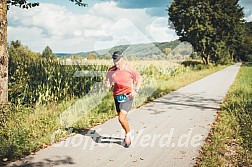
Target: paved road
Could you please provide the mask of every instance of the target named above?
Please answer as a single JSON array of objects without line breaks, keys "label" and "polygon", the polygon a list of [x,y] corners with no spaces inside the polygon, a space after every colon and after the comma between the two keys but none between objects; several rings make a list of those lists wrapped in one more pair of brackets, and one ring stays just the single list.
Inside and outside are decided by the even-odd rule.
[{"label": "paved road", "polygon": [[64,166],[79,167],[86,166],[91,167],[95,166],[100,167],[115,166],[113,167],[124,166],[146,166],[171,167],[193,166],[195,162],[194,157],[197,157],[200,147],[204,144],[204,140],[207,136],[212,124],[215,120],[216,112],[226,93],[233,82],[239,70],[240,64],[235,64],[223,70],[213,74],[171,93],[148,104],[140,108],[132,110],[128,117],[131,126],[135,131],[135,137],[134,142],[130,148],[125,148],[121,145],[121,141],[124,135],[116,118],[110,120],[101,125],[94,127],[90,131],[76,135],[66,140],[42,150],[31,156],[29,156],[20,161],[9,164],[8,166]]}]

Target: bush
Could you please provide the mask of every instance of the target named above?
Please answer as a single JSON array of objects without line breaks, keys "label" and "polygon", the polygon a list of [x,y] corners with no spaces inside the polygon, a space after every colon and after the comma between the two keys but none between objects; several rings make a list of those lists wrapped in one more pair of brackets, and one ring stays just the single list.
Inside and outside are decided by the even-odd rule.
[{"label": "bush", "polygon": [[194,67],[200,64],[202,64],[202,62],[194,60],[185,60],[187,61],[182,61],[184,62],[180,63],[186,67],[190,66]]},{"label": "bush", "polygon": [[245,55],[244,60],[244,61],[248,62],[252,62],[252,54],[247,54],[249,55]]},{"label": "bush", "polygon": [[217,60],[216,64],[225,65],[227,65],[232,63],[232,59],[231,61],[230,56],[226,56],[228,55],[224,56],[223,56],[218,59],[220,60]]},{"label": "bush", "polygon": [[0,132],[2,130],[6,127],[6,123],[8,119],[8,114],[10,113],[7,105],[0,105]]},{"label": "bush", "polygon": [[225,42],[221,41],[221,42],[216,43],[212,51],[211,52],[211,58],[212,62],[213,60],[216,65],[218,64],[223,65],[227,65],[232,63],[231,56],[229,51],[227,47]]}]

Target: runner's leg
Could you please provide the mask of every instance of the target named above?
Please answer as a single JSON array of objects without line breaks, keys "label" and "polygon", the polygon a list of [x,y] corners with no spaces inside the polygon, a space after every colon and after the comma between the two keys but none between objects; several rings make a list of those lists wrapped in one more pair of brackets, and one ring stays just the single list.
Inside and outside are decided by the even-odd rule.
[{"label": "runner's leg", "polygon": [[125,142],[128,146],[129,145],[131,144],[131,140],[129,135],[126,134],[129,134],[130,130],[129,125],[126,119],[127,115],[127,111],[123,110],[122,109],[119,113],[119,117],[117,118],[119,118],[119,122],[120,122],[122,126],[125,131],[126,135],[125,138]]},{"label": "runner's leg", "polygon": [[125,131],[126,135],[129,131],[130,132],[129,124],[128,123],[126,119],[127,115],[127,111],[123,110],[122,109],[119,113],[119,117],[118,118],[120,123]]}]

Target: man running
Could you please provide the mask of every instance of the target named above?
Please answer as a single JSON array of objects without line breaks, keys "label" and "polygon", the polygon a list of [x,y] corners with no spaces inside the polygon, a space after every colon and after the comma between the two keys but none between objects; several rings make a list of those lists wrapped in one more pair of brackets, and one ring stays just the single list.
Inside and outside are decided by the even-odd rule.
[{"label": "man running", "polygon": [[112,84],[113,86],[113,92],[114,100],[119,121],[126,133],[124,141],[125,141],[125,146],[128,147],[131,143],[131,137],[132,133],[130,130],[129,125],[126,119],[128,113],[131,107],[133,100],[138,94],[140,87],[142,83],[142,78],[138,72],[134,69],[130,67],[126,64],[125,58],[122,52],[120,51],[115,51],[112,56],[114,64],[108,71],[105,82],[106,83],[106,87],[110,88]]}]

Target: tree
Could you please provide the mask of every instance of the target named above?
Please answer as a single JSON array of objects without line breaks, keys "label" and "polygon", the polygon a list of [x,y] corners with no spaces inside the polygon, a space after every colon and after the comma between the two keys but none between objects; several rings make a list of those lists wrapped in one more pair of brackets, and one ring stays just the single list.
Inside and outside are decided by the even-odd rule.
[{"label": "tree", "polygon": [[97,58],[97,54],[93,53],[90,53],[87,57],[88,60],[93,60]]},{"label": "tree", "polygon": [[48,60],[56,59],[56,56],[53,52],[49,46],[46,46],[42,53],[42,57]]},{"label": "tree", "polygon": [[210,23],[210,19],[208,15],[205,14],[209,12],[210,12],[209,6],[207,1],[200,1],[194,0],[190,1],[182,0],[175,0],[177,1],[173,1],[173,2],[168,10],[169,11],[168,13],[170,17],[169,19],[173,24],[178,36],[180,36],[180,39],[183,43],[183,41],[187,41],[191,43],[196,51],[198,52],[198,54],[202,56],[202,58],[206,64],[208,64],[209,56],[209,54],[207,54],[207,48],[209,48],[210,41],[209,38],[210,36],[213,32],[213,28],[211,24]]},{"label": "tree", "polygon": [[[7,36],[7,11],[12,5],[15,6],[26,9],[37,6],[40,4],[38,3],[30,3],[26,0],[0,0],[0,104],[7,104],[8,100],[8,52],[7,47],[8,49]],[[75,2],[75,4],[81,6],[85,7],[88,5],[87,4],[82,2],[82,0],[70,0],[71,2]]]},{"label": "tree", "polygon": [[217,42],[221,41],[225,42],[226,46],[226,49],[229,55],[231,60],[235,61],[239,60],[240,55],[239,54],[241,50],[241,45],[242,47],[245,37],[245,32],[244,15],[243,10],[238,3],[239,0],[224,0],[226,1],[221,1],[215,4],[212,0],[212,5],[214,9],[219,11],[219,15],[217,19],[215,20],[214,25],[216,25],[215,28],[217,32],[217,36],[220,40]]},{"label": "tree", "polygon": [[244,42],[242,46],[241,53],[241,60],[244,61],[252,61],[252,22],[246,22],[245,25],[245,38]]},{"label": "tree", "polygon": [[169,55],[171,53],[172,49],[170,48],[165,48],[164,47],[163,52],[165,55]]},{"label": "tree", "polygon": [[182,42],[186,41],[190,42],[193,46],[195,51],[201,56],[206,65],[208,64],[210,58],[214,59],[217,63],[220,58],[222,54],[233,55],[233,57],[237,56],[237,53],[241,47],[241,44],[243,40],[243,13],[242,9],[239,5],[237,0],[225,0],[221,1],[211,0],[193,0],[189,1],[185,0],[176,0],[172,2],[172,3],[169,9],[168,8],[169,19],[176,31]]},{"label": "tree", "polygon": [[21,41],[17,40],[15,41],[11,41],[11,46],[13,46],[15,48],[21,47],[22,46]]}]

